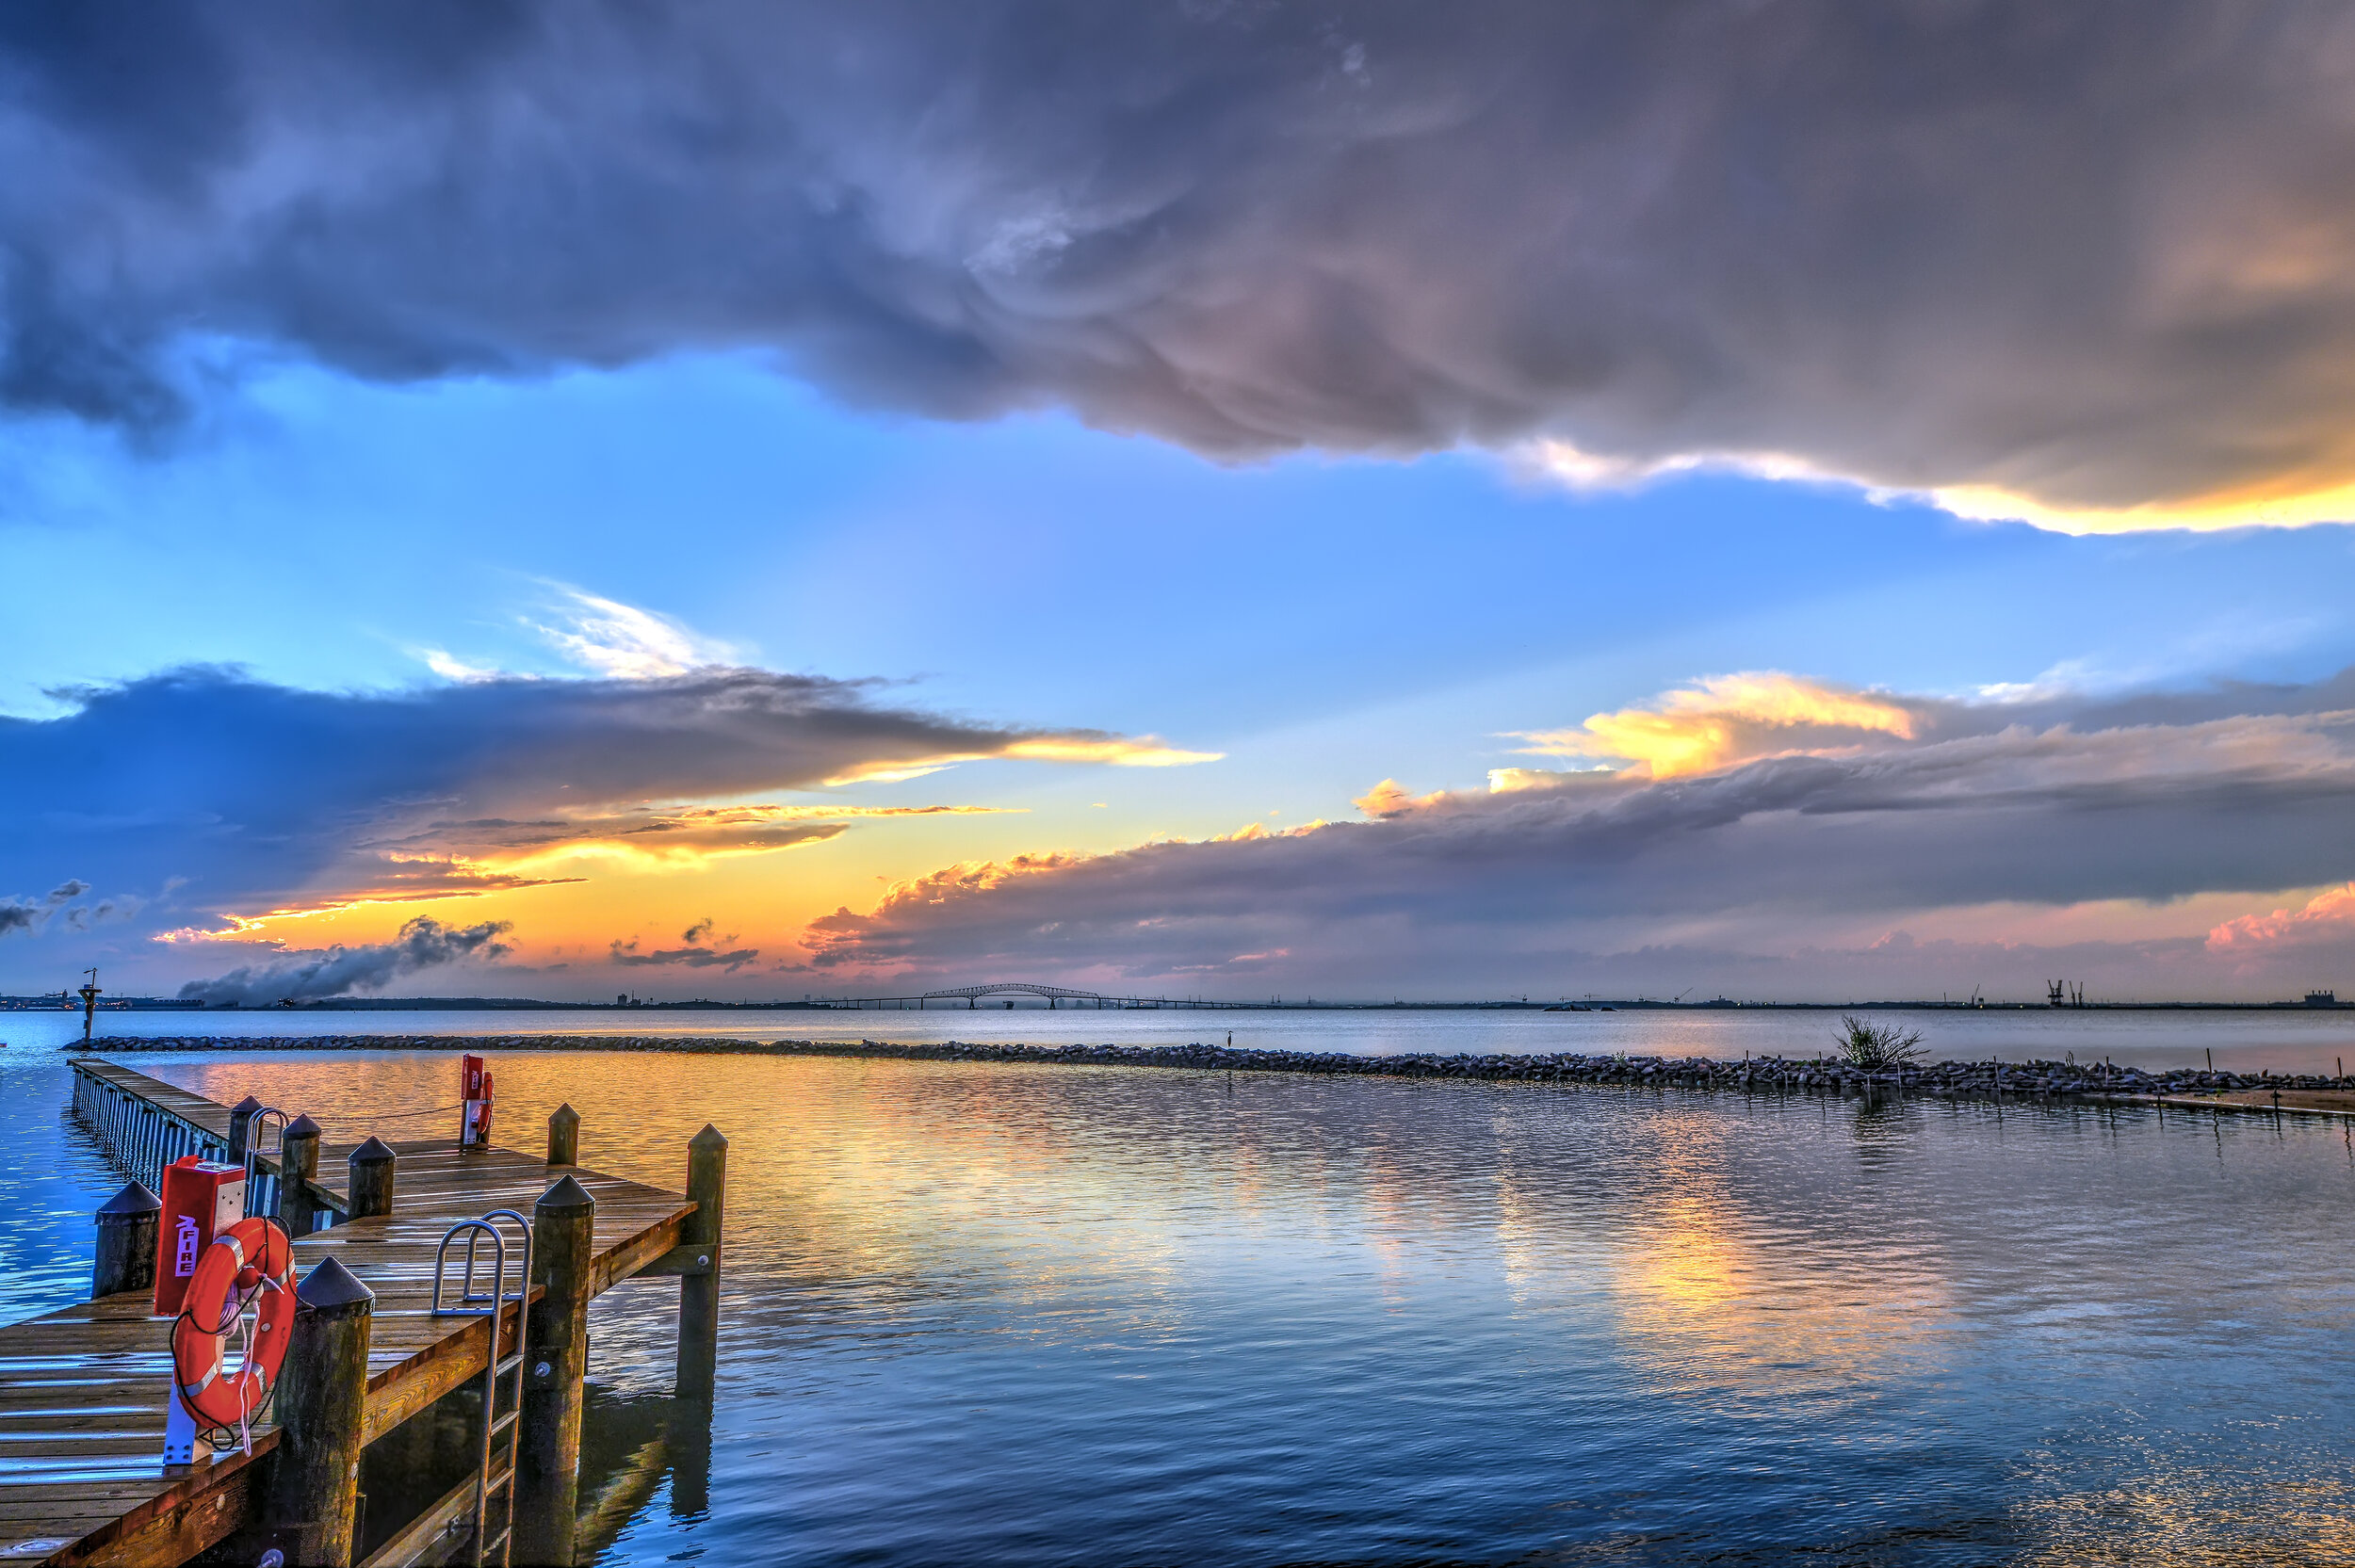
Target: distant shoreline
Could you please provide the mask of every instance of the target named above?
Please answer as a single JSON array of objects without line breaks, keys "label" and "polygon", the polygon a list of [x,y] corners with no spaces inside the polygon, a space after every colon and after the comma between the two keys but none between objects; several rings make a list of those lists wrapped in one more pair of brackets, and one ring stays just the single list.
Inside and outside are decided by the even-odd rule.
[{"label": "distant shoreline", "polygon": [[[178,999],[137,997],[101,1000],[96,1012],[167,1011],[213,1016],[271,1016],[325,1012],[488,1011],[645,1014],[709,1011],[731,1012],[857,1013],[1047,1011],[1060,1014],[1204,1012],[1600,1011],[1751,1012],[1760,1011],[1845,1012],[1886,1011],[2071,1013],[2167,1012],[2327,1013],[2355,1010],[2355,999],[2321,1001],[2106,1001],[2057,1006],[2039,1001],[1680,1001],[1639,998],[1565,1001],[1281,1001],[1175,1000],[1156,1005],[960,1008],[948,1001],[933,1007],[860,1006],[853,1002],[790,1001],[563,1002],[521,998],[337,998],[283,1006],[211,1007]],[[62,1008],[54,996],[0,996],[0,1011],[81,1012],[81,1004]]]},{"label": "distant shoreline", "polygon": [[[201,1036],[145,1039],[99,1038],[83,1054],[375,1050],[582,1051],[849,1058],[1084,1066],[1137,1066],[1210,1071],[1783,1091],[1928,1094],[1954,1097],[2106,1098],[2232,1110],[2296,1110],[2343,1115],[2355,1077],[2184,1069],[2158,1073],[2090,1063],[1941,1060],[1895,1072],[1867,1073],[1831,1059],[1762,1057],[1740,1059],[1562,1053],[1404,1054],[1374,1056],[1208,1045],[1047,1045],[947,1041],[911,1045],[885,1042],[738,1041],[694,1036],[520,1035]],[[2266,1105],[2245,1100],[2250,1093],[2301,1097]]]}]

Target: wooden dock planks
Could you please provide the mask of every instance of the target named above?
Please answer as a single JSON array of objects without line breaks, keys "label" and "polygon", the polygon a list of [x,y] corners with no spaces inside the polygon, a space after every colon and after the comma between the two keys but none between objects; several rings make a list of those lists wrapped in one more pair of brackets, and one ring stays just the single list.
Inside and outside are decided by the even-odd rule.
[{"label": "wooden dock planks", "polygon": [[[160,1470],[169,1374],[169,1321],[148,1316],[149,1297],[143,1291],[85,1302],[0,1329],[0,1562],[178,1565],[252,1521],[258,1500],[258,1460],[276,1441],[273,1430],[257,1431],[254,1456],[227,1455],[177,1479]],[[433,1316],[430,1309],[435,1250],[449,1224],[506,1206],[526,1216],[555,1178],[571,1173],[595,1199],[593,1290],[599,1293],[671,1253],[694,1205],[679,1194],[501,1149],[461,1151],[452,1139],[398,1141],[395,1213],[338,1224],[294,1244],[300,1273],[332,1253],[377,1294],[364,1434],[371,1442],[482,1369],[489,1338],[486,1317]],[[229,1108],[111,1063],[85,1061],[85,1069],[226,1139]],[[341,1195],[348,1146],[321,1151],[320,1184]]]}]

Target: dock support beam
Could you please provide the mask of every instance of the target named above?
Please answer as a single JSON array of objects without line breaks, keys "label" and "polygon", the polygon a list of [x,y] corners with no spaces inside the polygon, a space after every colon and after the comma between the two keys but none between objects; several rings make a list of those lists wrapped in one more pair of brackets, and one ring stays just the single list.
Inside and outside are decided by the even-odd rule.
[{"label": "dock support beam", "polygon": [[547,1165],[570,1167],[577,1164],[578,1135],[580,1117],[566,1102],[550,1115],[548,1126]]},{"label": "dock support beam", "polygon": [[690,1143],[687,1195],[698,1207],[681,1225],[681,1246],[698,1248],[698,1272],[681,1278],[674,1388],[680,1398],[709,1401],[715,1383],[727,1140],[708,1123]]},{"label": "dock support beam", "polygon": [[292,1237],[307,1237],[316,1227],[316,1206],[308,1186],[317,1176],[320,1130],[318,1124],[305,1113],[283,1130],[281,1143],[278,1203],[278,1218]]},{"label": "dock support beam", "polygon": [[161,1204],[154,1194],[136,1180],[126,1185],[96,1213],[97,1235],[91,1292],[93,1300],[127,1291],[147,1291],[154,1286]]},{"label": "dock support beam", "polygon": [[348,1568],[353,1560],[358,1482],[374,1296],[332,1256],[318,1264],[296,1289],[298,1307],[292,1338],[276,1394],[276,1414],[283,1428],[270,1479],[265,1528],[286,1561],[307,1568]]},{"label": "dock support beam", "polygon": [[593,1243],[594,1200],[569,1173],[558,1180],[535,1204],[533,1231],[534,1272],[544,1293],[530,1307],[528,1353],[514,1511],[513,1556],[518,1562],[569,1565],[573,1560]]},{"label": "dock support beam", "polygon": [[373,1135],[348,1156],[349,1216],[353,1219],[390,1215],[393,1211],[397,1158],[395,1151]]}]

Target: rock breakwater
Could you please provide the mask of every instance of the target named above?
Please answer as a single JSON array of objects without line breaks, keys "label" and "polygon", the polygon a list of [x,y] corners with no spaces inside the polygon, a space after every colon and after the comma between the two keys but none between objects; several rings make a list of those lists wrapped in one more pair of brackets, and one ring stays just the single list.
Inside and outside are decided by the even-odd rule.
[{"label": "rock breakwater", "polygon": [[1555,1053],[1368,1056],[1214,1045],[1038,1044],[1001,1043],[904,1043],[876,1041],[835,1042],[784,1039],[765,1043],[693,1036],[610,1036],[521,1034],[106,1038],[92,1043],[96,1052],[414,1051],[619,1051],[816,1056],[1048,1064],[1143,1066],[1216,1071],[1766,1091],[1884,1091],[1952,1095],[2177,1096],[2267,1091],[2344,1091],[2355,1087],[2355,1078],[2192,1070],[2153,1073],[2105,1064],[2042,1061],[1936,1061],[1895,1071],[1869,1072],[1834,1059],[1659,1057]]}]

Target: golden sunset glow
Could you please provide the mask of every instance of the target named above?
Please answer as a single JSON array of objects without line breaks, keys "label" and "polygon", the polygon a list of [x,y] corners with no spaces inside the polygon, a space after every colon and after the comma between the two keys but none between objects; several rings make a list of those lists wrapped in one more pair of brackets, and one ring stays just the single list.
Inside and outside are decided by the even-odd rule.
[{"label": "golden sunset glow", "polygon": [[1585,492],[1622,491],[1682,475],[1714,472],[1771,481],[1851,486],[1877,504],[1925,504],[1969,522],[2024,523],[2048,531],[2085,536],[2164,530],[2213,531],[2253,526],[2302,526],[2355,521],[2355,481],[2346,477],[2355,465],[2355,453],[2332,453],[2329,461],[2293,475],[2270,475],[2250,484],[2128,506],[2070,504],[2020,489],[1982,481],[1911,487],[1849,475],[1794,454],[1749,452],[1686,453],[1646,459],[1602,456],[1558,438],[1528,443],[1509,459],[1511,467]]},{"label": "golden sunset glow", "polygon": [[2085,536],[2122,534],[2159,530],[2207,532],[2250,527],[2298,527],[2355,521],[2355,485],[2334,477],[2315,479],[2310,487],[2276,485],[2124,508],[2065,507],[1997,487],[1979,485],[1942,487],[1925,493],[1929,502],[1958,517],[1975,521],[2023,522],[2053,532]]},{"label": "golden sunset glow", "polygon": [[1657,778],[1705,772],[1746,758],[1843,743],[1836,732],[1849,732],[1848,744],[1859,735],[1879,734],[1906,740],[1915,735],[1915,718],[1906,708],[1868,693],[1842,689],[1777,671],[1752,671],[1703,678],[1691,687],[1667,692],[1648,705],[1592,715],[1576,730],[1519,733],[1530,753],[1571,757],[1624,759]]}]

